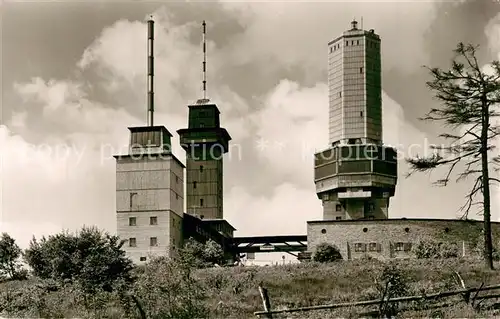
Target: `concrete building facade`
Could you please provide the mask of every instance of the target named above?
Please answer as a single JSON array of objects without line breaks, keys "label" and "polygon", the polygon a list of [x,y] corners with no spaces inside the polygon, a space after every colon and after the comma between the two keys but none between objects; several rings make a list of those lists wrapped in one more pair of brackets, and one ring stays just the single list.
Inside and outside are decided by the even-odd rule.
[{"label": "concrete building facade", "polygon": [[228,152],[230,137],[226,129],[220,127],[220,112],[216,104],[210,103],[208,99],[201,99],[195,104],[189,106],[189,115],[188,128],[177,131],[180,136],[181,145],[186,152],[186,175],[187,179],[186,188],[186,210],[188,214],[204,219],[223,219],[223,155]]},{"label": "concrete building facade", "polygon": [[178,247],[182,246],[183,237],[182,232],[182,219],[184,208],[184,165],[171,153],[171,135],[164,126],[150,126],[128,128],[131,132],[129,154],[123,155],[116,155],[116,195],[117,229],[118,236],[125,241],[124,248],[128,256],[136,263],[144,262],[152,256],[172,256]]},{"label": "concrete building facade", "polygon": [[[314,252],[319,244],[326,243],[335,245],[340,251],[344,260],[358,259],[367,256],[379,259],[404,258],[414,258],[417,245],[422,242],[446,243],[455,247],[460,257],[476,256],[480,254],[484,245],[482,227],[482,221],[429,219],[406,219],[359,220],[327,221],[309,221],[307,226],[308,252]],[[500,239],[500,223],[492,222],[492,229],[494,241]]]},{"label": "concrete building facade", "polygon": [[389,199],[394,195],[397,178],[397,154],[395,149],[382,145],[382,119],[380,38],[373,30],[367,31],[358,29],[357,22],[353,21],[350,29],[328,44],[329,126],[329,148],[315,154],[315,178],[316,192],[323,204],[323,220],[374,219],[388,218]]}]

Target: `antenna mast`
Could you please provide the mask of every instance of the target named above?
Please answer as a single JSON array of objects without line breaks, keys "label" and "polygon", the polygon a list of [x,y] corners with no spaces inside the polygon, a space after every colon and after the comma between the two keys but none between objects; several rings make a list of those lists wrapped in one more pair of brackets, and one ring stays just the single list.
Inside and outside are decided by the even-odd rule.
[{"label": "antenna mast", "polygon": [[206,100],[206,53],[206,24],[205,20],[203,20],[202,27],[202,39],[203,45],[202,43],[203,51],[203,61],[202,66],[203,74],[203,78],[202,82],[203,86],[203,99]]},{"label": "antenna mast", "polygon": [[148,90],[147,94],[148,108],[148,126],[154,126],[154,76],[154,23],[153,16],[150,16],[150,18],[147,22],[148,28],[148,72],[147,76],[148,78]]}]

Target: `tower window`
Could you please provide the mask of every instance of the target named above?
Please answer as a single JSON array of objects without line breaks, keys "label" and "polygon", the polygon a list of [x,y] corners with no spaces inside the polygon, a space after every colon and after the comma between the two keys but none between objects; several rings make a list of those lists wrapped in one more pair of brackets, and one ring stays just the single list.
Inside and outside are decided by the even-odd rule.
[{"label": "tower window", "polygon": [[333,47],[330,47],[330,53],[334,52],[333,51]]},{"label": "tower window", "polygon": [[157,225],[157,218],[156,216],[152,216],[151,218],[150,216],[150,225]]},{"label": "tower window", "polygon": [[339,92],[339,97],[342,97],[342,92]]},{"label": "tower window", "polygon": [[203,199],[200,199],[200,206],[203,206],[203,201],[204,203]]},{"label": "tower window", "polygon": [[347,41],[346,41],[346,45],[347,47],[349,42]]},{"label": "tower window", "polygon": [[136,238],[129,238],[129,247],[136,247]]},{"label": "tower window", "polygon": [[150,246],[156,246],[158,245],[157,241],[157,237],[150,237]]},{"label": "tower window", "polygon": [[360,67],[360,72],[362,75],[363,71],[363,67]]},{"label": "tower window", "polygon": [[360,111],[360,117],[363,117],[363,111]]},{"label": "tower window", "polygon": [[136,217],[129,217],[129,226],[136,226]]},{"label": "tower window", "polygon": [[336,207],[336,211],[338,212],[342,211],[342,206],[339,204],[337,204]]},{"label": "tower window", "polygon": [[336,220],[342,220],[342,216],[336,216]]},{"label": "tower window", "polygon": [[193,183],[193,188],[196,189],[197,187],[197,183],[195,180]]},{"label": "tower window", "polygon": [[359,45],[359,40],[357,40],[357,45]]},{"label": "tower window", "polygon": [[199,169],[201,174],[202,171],[203,173],[203,165],[200,165]]},{"label": "tower window", "polygon": [[351,45],[354,45],[354,41],[355,40],[351,41]]}]

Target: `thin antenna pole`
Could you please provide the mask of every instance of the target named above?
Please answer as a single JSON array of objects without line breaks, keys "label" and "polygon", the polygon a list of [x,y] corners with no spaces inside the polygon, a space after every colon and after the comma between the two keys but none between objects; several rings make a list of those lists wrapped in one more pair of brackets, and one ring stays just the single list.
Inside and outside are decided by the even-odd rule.
[{"label": "thin antenna pole", "polygon": [[360,20],[361,24],[361,30],[365,30],[363,28],[363,16],[361,16],[361,22]]},{"label": "thin antenna pole", "polygon": [[149,112],[148,125],[150,126],[154,126],[154,66],[154,25],[153,16],[151,16],[147,23],[148,25],[148,94],[147,92],[148,98],[147,97],[148,104],[148,114]]},{"label": "thin antenna pole", "polygon": [[203,64],[202,62],[203,78],[202,82],[203,84],[203,98],[205,101],[206,97],[206,50],[206,24],[205,20],[203,20],[202,27],[202,39],[203,45],[202,43],[203,51]]}]

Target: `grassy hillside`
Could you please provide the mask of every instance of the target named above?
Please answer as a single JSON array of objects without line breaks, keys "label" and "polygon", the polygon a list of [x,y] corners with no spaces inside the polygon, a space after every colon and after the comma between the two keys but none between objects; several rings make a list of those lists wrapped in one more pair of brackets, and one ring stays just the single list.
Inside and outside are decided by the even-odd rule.
[{"label": "grassy hillside", "polygon": [[[189,282],[183,281],[184,271],[171,265],[165,268],[155,266],[155,269],[141,269],[134,288],[129,290],[136,295],[149,318],[168,318],[166,308],[189,309],[198,309],[210,318],[254,318],[253,312],[263,310],[258,288],[259,283],[268,288],[272,309],[281,309],[322,304],[377,299],[381,297],[375,288],[375,281],[387,264],[374,260],[363,260],[323,264],[310,263],[269,267],[243,267],[203,269],[194,271],[189,277]],[[0,311],[3,316],[42,317],[92,317],[125,318],[125,311],[116,293],[102,293],[91,298],[83,296],[70,284],[63,287],[47,289],[49,283],[34,279],[21,282],[9,282],[0,284]],[[403,271],[409,294],[431,293],[460,288],[454,276],[454,271],[459,272],[468,287],[478,287],[483,283],[487,285],[500,284],[500,272],[484,270],[482,262],[460,259],[448,260],[404,260],[393,262],[397,268]],[[451,307],[438,310],[407,310],[400,313],[400,317],[486,317],[497,316],[500,312],[488,308],[477,312],[462,301],[461,296],[445,299],[452,303]],[[357,307],[332,311],[317,311],[277,316],[273,318],[326,318],[353,317],[369,310]],[[132,310],[134,317],[139,317],[135,305]],[[484,306],[491,305],[495,300],[482,302]],[[182,318],[178,311],[173,317]]]}]

